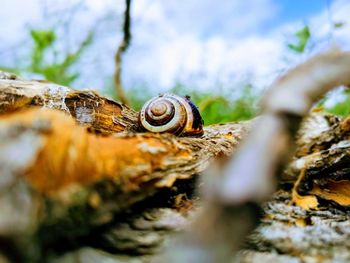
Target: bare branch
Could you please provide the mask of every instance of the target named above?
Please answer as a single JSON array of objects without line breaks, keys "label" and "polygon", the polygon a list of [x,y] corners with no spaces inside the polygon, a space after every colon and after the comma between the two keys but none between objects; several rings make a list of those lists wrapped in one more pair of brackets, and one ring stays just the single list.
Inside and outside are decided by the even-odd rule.
[{"label": "bare branch", "polygon": [[129,47],[131,38],[130,27],[131,22],[130,11],[131,0],[126,0],[126,7],[124,15],[123,34],[123,38],[119,46],[115,56],[115,75],[114,73],[115,89],[116,93],[121,102],[127,105],[131,105],[126,95],[125,94],[122,83],[121,75],[122,71],[122,57],[125,52],[128,48]]}]

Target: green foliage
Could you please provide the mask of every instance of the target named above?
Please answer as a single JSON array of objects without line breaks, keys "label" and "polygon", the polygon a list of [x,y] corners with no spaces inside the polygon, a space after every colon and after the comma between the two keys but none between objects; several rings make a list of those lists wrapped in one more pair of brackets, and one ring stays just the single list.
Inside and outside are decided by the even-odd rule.
[{"label": "green foliage", "polygon": [[339,116],[346,116],[350,115],[350,91],[348,88],[345,92],[344,90],[344,99],[342,102],[338,102],[337,104],[332,107],[324,109],[326,110],[326,111]]},{"label": "green foliage", "polygon": [[[63,85],[71,85],[80,75],[79,71],[73,71],[72,68],[79,60],[86,48],[90,46],[93,40],[93,32],[88,33],[87,37],[82,41],[74,52],[67,52],[65,53],[57,49],[58,39],[56,32],[52,29],[46,30],[38,30],[32,29],[30,31],[30,35],[33,45],[30,52],[29,63],[26,65],[18,65],[14,68],[4,67],[0,67],[0,69],[18,74],[29,73],[33,73],[42,75],[44,79]],[[60,56],[56,55],[60,53]]]},{"label": "green foliage", "polygon": [[298,53],[303,53],[305,50],[307,44],[311,36],[310,30],[308,26],[306,24],[305,26],[294,34],[296,41],[295,43],[291,43],[287,44],[288,48]]},{"label": "green foliage", "polygon": [[[126,95],[129,100],[131,104],[131,107],[135,110],[140,110],[144,103],[151,98],[158,95],[157,93],[151,91],[151,89],[145,84],[137,86],[133,86],[127,89],[126,91]],[[114,82],[111,77],[111,79],[106,86],[102,91],[102,94],[111,98],[118,100],[118,98],[115,89]]]},{"label": "green foliage", "polygon": [[[187,95],[191,97],[191,99],[198,107],[204,120],[205,125],[230,122],[250,119],[256,116],[258,112],[258,104],[260,96],[259,94],[254,94],[255,88],[251,85],[244,86],[240,92],[234,97],[229,92],[221,93],[213,91],[198,91],[198,90],[181,84],[177,84],[168,92],[184,96]],[[127,95],[131,103],[131,107],[136,110],[140,110],[144,103],[151,98],[158,95],[157,93],[151,91],[151,89],[146,85],[142,85],[140,86],[134,86],[127,90]],[[116,96],[112,82],[111,82],[103,92],[104,95],[116,98]]]},{"label": "green foliage", "polygon": [[193,90],[187,88],[181,85],[177,85],[172,90],[172,92],[181,95],[189,95],[191,99],[198,107],[206,125],[236,121],[245,120],[255,117],[258,111],[258,103],[260,95],[254,94],[254,88],[250,85],[244,86],[237,96],[233,97],[232,94],[227,93],[219,93],[214,91],[208,92]]},{"label": "green foliage", "polygon": [[[343,101],[339,102],[335,105],[331,107],[325,107],[325,102],[330,98],[326,96],[319,100],[316,104],[317,107],[326,111],[333,114],[340,116],[346,116],[350,114],[350,89],[346,89],[343,94],[344,98]],[[288,48],[300,54],[304,53],[307,45],[311,39],[312,35],[309,27],[306,25],[295,33],[294,35],[297,39],[296,43],[291,44],[287,44]],[[332,28],[336,30],[342,28],[346,25],[344,22],[336,22],[332,24]]]},{"label": "green foliage", "polygon": [[145,102],[158,94],[153,92],[145,85],[140,85],[142,86],[134,86],[127,90],[127,97],[128,97],[133,108],[134,109],[139,111]]},{"label": "green foliage", "polygon": [[335,22],[333,25],[333,27],[337,29],[337,28],[341,28],[345,26],[347,24],[344,22]]},{"label": "green foliage", "polygon": [[[27,58],[22,58],[22,64],[12,68],[0,66],[0,69],[18,74],[31,73],[42,75],[47,80],[60,84],[69,86],[80,77],[79,69],[73,69],[86,50],[91,44],[93,40],[93,32],[88,33],[86,37],[73,52],[71,50],[65,51],[59,48],[64,40],[57,35],[57,29],[40,30],[32,29],[29,35],[33,44]],[[244,120],[252,118],[258,113],[258,102],[261,96],[252,85],[246,85],[237,93],[231,94],[227,91],[200,91],[195,88],[179,84],[169,91],[181,95],[189,95],[196,105],[198,106],[206,125]],[[127,95],[135,110],[139,110],[146,101],[157,94],[150,89],[147,85],[140,85],[131,87],[127,89]],[[294,34],[294,42],[287,44],[288,48],[294,52],[300,54],[304,53],[309,43],[312,36],[309,26],[306,25]],[[343,92],[345,100],[326,110],[334,114],[344,116],[350,114],[350,91]],[[117,98],[112,80],[103,93],[113,98]],[[343,28],[346,25],[342,22],[333,23],[333,29]],[[327,98],[323,98],[318,104],[322,108]]]},{"label": "green foliage", "polygon": [[34,42],[34,45],[32,49],[31,59],[31,63],[30,68],[35,72],[39,72],[42,67],[43,62],[45,53],[50,46],[54,43],[56,39],[56,35],[53,31],[49,30],[50,31],[42,30],[31,30],[30,33],[31,37]]}]

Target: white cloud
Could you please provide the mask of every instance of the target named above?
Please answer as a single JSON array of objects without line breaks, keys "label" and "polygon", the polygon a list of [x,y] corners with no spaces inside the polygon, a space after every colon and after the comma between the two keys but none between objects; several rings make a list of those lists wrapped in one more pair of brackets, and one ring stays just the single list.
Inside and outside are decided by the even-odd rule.
[{"label": "white cloud", "polygon": [[22,1],[19,5],[18,1],[8,0],[2,0],[1,2],[0,15],[2,24],[0,28],[0,41],[2,46],[5,43],[13,43],[24,30],[26,24],[36,21],[40,15],[40,4],[39,0]]},{"label": "white cloud", "polygon": [[[329,22],[326,10],[309,19],[313,37],[318,41],[324,39],[324,46],[318,43],[317,48],[304,56],[296,56],[285,49],[286,34],[290,34],[302,26],[301,22],[297,21],[282,25],[277,25],[268,33],[263,26],[272,20],[279,10],[278,1],[268,0],[227,1],[203,0],[180,1],[172,0],[167,1],[157,0],[134,0],[132,4],[132,44],[125,57],[123,77],[127,87],[133,85],[146,82],[150,88],[161,90],[170,88],[178,81],[197,83],[199,88],[213,88],[218,81],[224,84],[248,80],[260,87],[268,84],[284,69],[299,62],[319,49],[328,46]],[[77,85],[97,88],[102,87],[114,72],[113,56],[121,36],[121,17],[124,7],[124,0],[86,0],[78,13],[70,19],[72,26],[69,35],[63,35],[65,42],[74,47],[84,38],[90,27],[98,26],[96,21],[110,12],[114,12],[114,18],[106,22],[99,28],[93,45],[85,56],[79,68],[84,73]],[[50,26],[52,22],[39,23],[42,16],[41,3],[45,2],[50,11],[67,8],[80,2],[79,0],[28,0],[24,1],[14,0],[3,0],[0,12],[3,19],[8,20],[7,27],[0,27],[0,35],[6,37],[2,43],[14,42],[24,35],[24,25],[30,23],[42,26]],[[334,35],[340,46],[349,46],[350,2],[343,0],[333,1],[332,10],[332,21],[342,21],[348,25],[335,31]],[[12,11],[17,12],[14,17]]]},{"label": "white cloud", "polygon": [[223,1],[219,2],[212,0],[200,0],[182,1],[170,0],[166,1],[158,0],[143,0],[134,2],[135,10],[133,14],[136,19],[140,18],[144,24],[152,24],[156,27],[154,29],[160,36],[167,33],[169,29],[175,30],[179,34],[185,35],[188,34],[203,38],[217,34],[224,35],[228,37],[236,36],[243,33],[252,32],[257,30],[266,22],[272,19],[276,13],[277,7],[272,0],[258,0],[236,1]]},{"label": "white cloud", "polygon": [[[311,26],[313,30],[313,33],[316,39],[321,40],[323,39],[326,44],[331,44],[332,40],[340,47],[349,51],[350,47],[350,15],[349,17],[350,9],[350,2],[345,0],[338,0],[333,3],[329,11],[325,10],[311,19]],[[333,29],[331,29],[332,24],[338,22],[344,23],[344,27]]]},{"label": "white cloud", "polygon": [[132,46],[126,58],[125,69],[126,74],[130,84],[138,79],[146,82],[155,87],[166,89],[174,85],[176,80],[186,81],[198,72],[211,84],[219,78],[230,78],[234,75],[241,77],[250,73],[254,78],[256,74],[263,78],[267,75],[264,64],[271,62],[275,64],[281,51],[281,45],[265,37],[260,37],[256,34],[266,22],[273,18],[278,8],[271,0],[228,1],[219,2],[212,0],[197,0],[182,2],[172,0],[167,2],[159,1],[142,0],[134,3],[133,18],[135,22],[133,26],[133,41]]}]

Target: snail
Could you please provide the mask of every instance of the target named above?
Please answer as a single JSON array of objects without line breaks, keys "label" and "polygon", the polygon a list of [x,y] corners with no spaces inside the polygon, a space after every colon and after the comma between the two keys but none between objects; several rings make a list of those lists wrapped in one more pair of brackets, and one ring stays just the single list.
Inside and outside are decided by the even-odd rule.
[{"label": "snail", "polygon": [[161,133],[166,132],[181,136],[199,136],[203,135],[203,120],[197,107],[190,99],[187,95],[186,97],[172,94],[163,94],[151,99],[144,104],[139,114],[139,124],[141,129],[153,132]]}]

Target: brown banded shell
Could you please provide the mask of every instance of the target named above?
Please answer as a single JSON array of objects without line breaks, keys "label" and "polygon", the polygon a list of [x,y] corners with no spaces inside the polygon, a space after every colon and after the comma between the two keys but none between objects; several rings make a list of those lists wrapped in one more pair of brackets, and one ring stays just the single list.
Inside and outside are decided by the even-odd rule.
[{"label": "brown banded shell", "polygon": [[146,131],[161,133],[166,132],[182,136],[199,136],[203,134],[203,121],[198,109],[191,100],[187,97],[171,94],[163,94],[146,102],[139,113],[139,125]]}]

